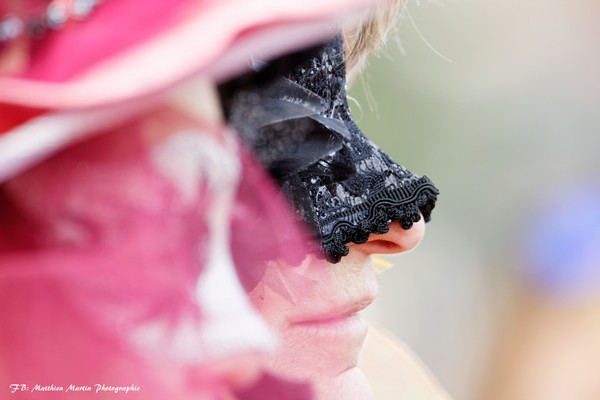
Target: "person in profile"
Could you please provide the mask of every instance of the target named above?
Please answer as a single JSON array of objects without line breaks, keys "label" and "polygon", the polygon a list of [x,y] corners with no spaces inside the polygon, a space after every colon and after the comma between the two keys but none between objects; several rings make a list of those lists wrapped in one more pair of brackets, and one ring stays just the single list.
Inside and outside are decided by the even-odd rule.
[{"label": "person in profile", "polygon": [[[299,10],[293,2],[188,0],[141,3],[134,0],[22,1],[0,5],[0,293],[5,324],[0,328],[0,383],[27,399],[43,392],[76,392],[81,398],[125,392],[136,398],[270,399],[372,398],[371,388],[355,363],[365,335],[365,325],[354,315],[373,299],[377,287],[369,263],[370,254],[406,251],[418,244],[438,193],[430,180],[413,175],[374,146],[353,123],[345,101],[345,54],[364,60],[360,39],[353,45],[341,36],[340,13],[363,12],[373,2],[362,0],[308,1]],[[263,134],[271,135],[266,146],[256,145],[237,122],[235,113],[247,110],[244,104],[228,109],[226,124],[217,85],[239,79],[258,58],[273,62],[300,51],[303,56],[265,81],[285,84],[271,93],[272,104],[293,106],[285,98],[299,92],[303,130],[293,130],[291,146],[306,152],[308,159],[286,158],[286,138],[295,110],[268,108]],[[328,357],[316,352],[323,340],[334,345]],[[260,97],[273,87],[253,84],[249,87]],[[270,235],[257,235],[257,223],[272,228]],[[276,194],[280,191],[293,201],[294,211]],[[351,212],[337,213],[334,205],[342,201]],[[307,64],[315,64],[317,75],[302,70]],[[249,88],[239,81],[234,94]],[[282,315],[294,326],[278,324]],[[277,187],[262,168],[276,177]],[[409,365],[418,376],[421,367]]]}]

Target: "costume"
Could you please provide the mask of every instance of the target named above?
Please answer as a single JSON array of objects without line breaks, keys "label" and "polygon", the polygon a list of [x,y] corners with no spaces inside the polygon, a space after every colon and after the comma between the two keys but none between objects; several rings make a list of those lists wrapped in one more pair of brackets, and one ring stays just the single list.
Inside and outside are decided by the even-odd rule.
[{"label": "costume", "polygon": [[[16,69],[1,70],[0,85],[0,291],[3,301],[0,312],[8,322],[0,327],[0,385],[13,388],[23,398],[37,398],[44,391],[77,391],[78,399],[125,391],[133,398],[213,399],[229,385],[216,366],[241,354],[273,351],[276,339],[248,304],[236,279],[229,248],[229,223],[247,226],[248,215],[230,223],[233,203],[245,210],[265,209],[253,194],[242,198],[235,192],[242,168],[252,172],[252,161],[247,161],[232,134],[215,111],[214,83],[246,69],[250,53],[269,58],[304,46],[330,34],[342,3],[350,8],[367,5],[368,1],[184,1],[105,0],[94,5],[83,21],[70,17],[62,22],[49,7],[59,7],[70,2],[20,1],[21,23],[47,23],[45,34],[37,38],[34,31],[19,31],[6,2],[1,7],[1,62],[13,57],[13,43],[27,43]],[[200,107],[195,108],[179,90],[192,86]],[[270,190],[256,175],[253,187],[263,195]],[[276,225],[282,212],[271,219]]]},{"label": "costume", "polygon": [[[129,397],[213,399],[229,387],[226,378],[218,374],[220,362],[243,354],[273,351],[277,339],[248,305],[235,274],[259,272],[264,260],[289,258],[290,265],[306,254],[310,237],[291,221],[286,203],[272,199],[280,189],[295,205],[300,217],[308,223],[333,261],[345,255],[347,242],[363,243],[371,232],[383,233],[391,221],[399,221],[406,229],[422,215],[428,219],[438,191],[430,183],[394,163],[361,134],[352,121],[345,101],[343,48],[340,37],[308,53],[266,66],[272,83],[251,88],[270,102],[263,119],[254,117],[249,131],[239,122],[246,106],[227,105],[231,122],[282,186],[275,189],[217,112],[214,86],[248,69],[250,60],[270,60],[338,33],[338,10],[368,5],[367,0],[249,1],[170,1],[107,0],[92,3],[31,0],[33,18],[20,17],[25,31],[13,17],[0,18],[0,39],[4,56],[16,41],[28,40],[27,60],[14,72],[0,73],[0,274],[1,312],[10,323],[0,328],[0,385],[16,384],[24,399],[38,395],[34,391],[81,391],[79,398],[95,397],[97,382],[101,391],[129,391]],[[240,391],[241,398],[264,398],[281,381],[264,379],[267,389]],[[294,398],[309,400],[311,392],[303,385]]]}]

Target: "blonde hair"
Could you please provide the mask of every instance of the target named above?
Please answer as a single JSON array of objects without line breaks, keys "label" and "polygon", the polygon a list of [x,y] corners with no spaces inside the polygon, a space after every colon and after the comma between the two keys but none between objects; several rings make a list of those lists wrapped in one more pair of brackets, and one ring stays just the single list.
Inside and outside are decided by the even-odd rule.
[{"label": "blonde hair", "polygon": [[395,25],[398,14],[404,0],[384,0],[369,10],[363,18],[349,26],[344,27],[344,38],[348,51],[346,64],[348,81],[351,82],[363,71],[368,64],[368,58],[372,55],[378,55],[382,48],[389,34]]}]

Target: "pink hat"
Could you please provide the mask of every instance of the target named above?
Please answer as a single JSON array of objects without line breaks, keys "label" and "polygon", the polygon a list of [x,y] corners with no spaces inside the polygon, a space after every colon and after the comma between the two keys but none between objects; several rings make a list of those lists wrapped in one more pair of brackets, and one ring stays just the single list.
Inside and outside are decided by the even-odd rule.
[{"label": "pink hat", "polygon": [[32,43],[30,61],[21,73],[10,75],[0,75],[0,103],[46,108],[79,108],[103,105],[154,93],[199,72],[219,81],[246,68],[249,56],[270,57],[308,45],[331,33],[333,22],[375,0],[201,0],[156,0],[149,2],[134,0],[103,0],[84,21],[69,21],[61,28],[48,34],[43,39]]},{"label": "pink hat", "polygon": [[[17,0],[0,5],[0,183],[72,142],[114,122],[113,118],[129,114],[141,103],[151,101],[167,89],[197,75],[218,83],[248,68],[251,57],[267,59],[313,44],[339,29],[339,20],[363,9],[378,0],[156,0],[144,2],[137,0]],[[3,58],[10,57],[6,37],[19,32],[18,27],[33,37],[37,32],[26,25],[32,21],[46,26],[47,33],[40,39],[28,38],[25,33],[15,39],[28,45],[27,58],[17,73],[2,72]],[[50,28],[57,7],[69,11],[77,3],[92,4],[94,9],[83,19],[65,14],[60,27],[54,30]],[[21,5],[20,10],[9,10],[7,4]]]}]

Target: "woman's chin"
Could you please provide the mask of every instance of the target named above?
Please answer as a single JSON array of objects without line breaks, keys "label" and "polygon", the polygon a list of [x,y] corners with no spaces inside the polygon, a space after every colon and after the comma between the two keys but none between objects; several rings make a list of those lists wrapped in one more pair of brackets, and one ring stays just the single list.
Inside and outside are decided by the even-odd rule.
[{"label": "woman's chin", "polygon": [[328,353],[321,347],[322,357],[316,357],[310,350],[304,353],[307,357],[296,356],[287,358],[283,357],[277,359],[271,367],[271,372],[278,376],[297,382],[308,382],[314,390],[315,396],[314,400],[330,400],[334,399],[355,400],[372,400],[374,396],[369,382],[363,371],[356,366],[356,362],[345,359],[337,359],[329,353],[329,357],[322,355]]},{"label": "woman's chin", "polygon": [[314,390],[315,396],[314,400],[330,400],[334,399],[355,400],[372,400],[374,397],[370,384],[365,374],[354,364],[341,370],[337,364],[335,369],[331,369],[331,365],[327,367],[323,368],[323,363],[316,360],[310,367],[301,361],[297,363],[279,362],[272,366],[271,372],[277,376],[297,382],[308,382]]},{"label": "woman's chin", "polygon": [[374,399],[374,395],[366,376],[358,367],[354,367],[334,377],[324,377],[313,376],[312,383],[315,393],[315,400],[329,400],[333,399],[356,400],[370,400]]}]

